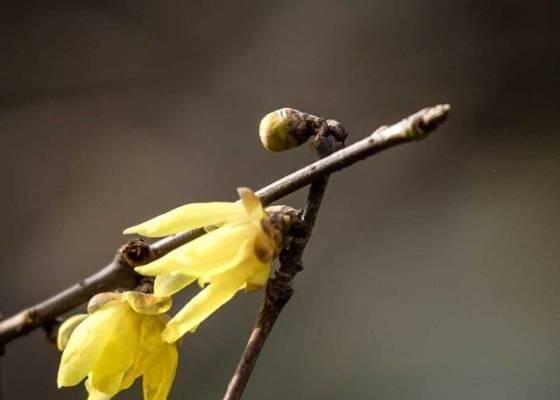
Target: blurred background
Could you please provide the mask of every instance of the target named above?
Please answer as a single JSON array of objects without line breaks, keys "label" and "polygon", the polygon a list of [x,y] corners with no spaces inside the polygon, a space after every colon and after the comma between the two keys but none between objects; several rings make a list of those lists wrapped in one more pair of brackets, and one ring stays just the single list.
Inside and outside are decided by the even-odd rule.
[{"label": "blurred background", "polygon": [[[0,166],[4,182],[0,204],[4,229],[1,239],[0,312],[8,315],[37,302],[101,268],[124,240],[122,228],[187,202],[234,199],[236,186],[259,188],[311,161],[308,148],[274,155],[262,150],[256,132],[261,116],[285,105],[343,122],[354,141],[425,106],[448,102],[453,106],[450,121],[425,141],[390,150],[333,176],[293,297],[268,340],[244,399],[557,399],[560,393],[560,286],[559,203],[560,151],[558,97],[560,86],[559,2],[549,1],[251,1],[231,2],[58,0],[50,1],[3,1],[0,16]],[[178,374],[170,399],[220,399],[250,332],[263,292],[241,294],[184,341]],[[3,361],[6,399],[85,399],[83,387],[58,391],[54,382],[60,354],[46,343],[41,330],[10,343]],[[289,205],[301,206],[303,191],[283,200]],[[118,398],[139,399],[137,387]]]}]

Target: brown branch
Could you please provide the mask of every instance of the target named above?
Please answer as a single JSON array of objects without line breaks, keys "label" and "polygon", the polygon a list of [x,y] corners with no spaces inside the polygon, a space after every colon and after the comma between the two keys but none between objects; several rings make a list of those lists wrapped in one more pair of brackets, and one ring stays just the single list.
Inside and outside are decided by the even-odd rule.
[{"label": "brown branch", "polygon": [[[93,275],[48,299],[18,313],[0,322],[0,346],[35,329],[52,324],[58,317],[85,302],[93,295],[101,291],[134,288],[142,278],[134,272],[133,267],[151,261],[164,255],[176,248],[204,234],[203,228],[190,231],[162,239],[149,246],[139,241],[133,241],[124,247],[111,263]],[[338,171],[380,151],[399,144],[424,137],[443,121],[449,109],[448,105],[440,105],[420,111],[397,124],[377,132],[350,146],[311,164],[259,190],[257,194],[265,206],[309,184],[316,179]]]},{"label": "brown branch", "polygon": [[[328,181],[329,174],[374,154],[393,145],[424,137],[438,126],[445,119],[450,106],[443,105],[425,109],[394,125],[381,128],[368,137],[307,167],[309,175],[301,174],[301,170],[278,181],[269,187],[277,188],[291,187],[300,181],[307,182],[307,177],[319,170],[326,171],[312,181],[303,214],[303,234],[294,237],[280,255],[280,266],[274,277],[270,279],[266,289],[264,301],[251,334],[233,376],[230,381],[223,400],[239,400],[243,394],[266,340],[285,305],[293,295],[292,281],[297,273],[302,270],[302,255],[310,238]],[[336,148],[327,146],[322,155],[320,151],[318,156],[325,156]],[[260,191],[259,195],[266,196],[268,187]]]}]

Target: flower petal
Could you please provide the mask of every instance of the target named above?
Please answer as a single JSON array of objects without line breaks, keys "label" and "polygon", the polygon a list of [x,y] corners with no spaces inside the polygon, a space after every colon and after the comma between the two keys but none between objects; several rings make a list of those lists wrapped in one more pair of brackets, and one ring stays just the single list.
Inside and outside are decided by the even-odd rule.
[{"label": "flower petal", "polygon": [[164,273],[156,276],[154,283],[154,294],[157,296],[170,296],[182,290],[191,283],[196,280],[196,277],[187,276],[181,273]]},{"label": "flower petal", "polygon": [[96,311],[103,307],[107,304],[114,301],[122,301],[122,293],[114,292],[103,292],[95,295],[90,299],[87,306],[87,310],[89,314],[93,314]]},{"label": "flower petal", "polygon": [[159,352],[143,376],[143,388],[144,400],[166,400],[170,391],[175,376],[178,360],[178,353],[175,345],[168,344],[164,344]]},{"label": "flower petal", "polygon": [[[91,385],[93,389],[95,394],[101,394],[112,397],[116,395],[121,389],[122,383],[124,378],[125,372],[122,371],[118,373],[103,373],[103,371],[97,371],[90,374]],[[105,391],[111,392],[106,394]]]},{"label": "flower petal", "polygon": [[161,351],[161,347],[167,345],[162,340],[161,333],[168,319],[161,314],[156,316],[144,316],[141,318],[140,325],[138,332],[139,338],[139,345],[135,353],[135,359],[132,367],[126,372],[121,385],[121,390],[126,389],[132,385],[137,378],[144,374],[150,365],[154,361],[154,357],[158,357]]},{"label": "flower petal", "polygon": [[208,268],[191,271],[197,273],[199,286],[203,288],[206,284],[225,279],[226,276],[238,275],[249,276],[249,273],[242,272],[246,265],[254,261],[258,261],[255,252],[254,240],[247,240],[240,245],[236,254],[231,258],[220,265],[218,264],[211,268]]},{"label": "flower petal", "polygon": [[247,213],[251,219],[257,219],[259,220],[265,216],[265,212],[264,212],[260,198],[250,189],[245,187],[241,187],[237,189],[237,190],[242,203]]},{"label": "flower petal", "polygon": [[163,314],[171,308],[172,304],[171,298],[167,297],[161,297],[156,295],[148,294],[136,291],[128,291],[123,294],[123,300],[125,300],[135,312],[147,315],[154,315]]},{"label": "flower petal", "polygon": [[264,262],[269,262],[277,255],[278,249],[277,245],[273,239],[268,235],[261,230],[256,236],[254,244],[254,250],[258,258]]},{"label": "flower petal", "polygon": [[211,202],[207,203],[193,203],[182,206],[135,226],[127,228],[123,233],[128,234],[136,233],[148,237],[158,237],[173,234],[208,225],[214,225],[241,218],[245,215],[245,210],[242,204],[230,202]]},{"label": "flower petal", "polygon": [[176,272],[195,277],[207,273],[213,268],[220,268],[224,263],[228,263],[237,253],[242,243],[253,239],[258,231],[253,224],[247,223],[239,223],[237,224],[225,225],[172,251],[163,257],[150,263],[135,269],[141,275],[153,276],[165,273]]},{"label": "flower petal", "polygon": [[259,289],[263,287],[267,284],[270,274],[271,268],[271,262],[263,263],[257,260],[253,267],[253,273],[247,280],[246,291],[254,291]]},{"label": "flower petal", "polygon": [[118,327],[118,322],[126,313],[128,306],[123,306],[121,308],[119,303],[114,303],[109,306],[103,308],[92,314],[78,325],[70,337],[62,356],[57,379],[58,387],[69,386],[74,386],[87,376],[97,362],[104,350],[107,343]]},{"label": "flower petal", "polygon": [[192,299],[177,313],[167,325],[162,334],[163,339],[167,342],[175,342],[187,332],[195,328],[204,320],[234,296],[236,292],[244,286],[245,282],[241,279],[227,279],[222,281],[210,284]]},{"label": "flower petal", "polygon": [[57,346],[60,351],[63,351],[66,347],[71,336],[73,332],[77,327],[84,319],[88,317],[88,314],[78,314],[68,318],[63,322],[59,328],[57,336]]},{"label": "flower petal", "polygon": [[102,352],[92,370],[91,377],[91,383],[94,388],[106,394],[113,395],[120,391],[126,372],[134,367],[135,356],[139,348],[140,330],[140,325],[142,320],[142,316],[131,309],[127,304],[123,304],[126,310],[125,315],[121,316],[120,321],[112,321],[118,325],[104,347]]},{"label": "flower petal", "polygon": [[88,400],[110,400],[113,396],[104,393],[94,388],[91,383],[91,378],[88,378],[85,383],[85,386],[88,393]]}]

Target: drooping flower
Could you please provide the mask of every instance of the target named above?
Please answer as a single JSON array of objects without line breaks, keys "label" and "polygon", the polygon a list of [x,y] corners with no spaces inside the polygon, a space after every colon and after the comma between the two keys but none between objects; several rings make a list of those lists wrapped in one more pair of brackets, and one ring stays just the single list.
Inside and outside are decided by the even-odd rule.
[{"label": "drooping flower", "polygon": [[255,290],[265,285],[270,274],[272,260],[277,254],[281,240],[281,234],[272,224],[258,197],[248,188],[239,188],[240,202],[193,203],[178,208],[136,226],[126,229],[124,233],[135,233],[150,237],[157,237],[177,233],[199,227],[211,227],[208,233],[174,250],[158,260],[135,269],[141,274],[155,277],[154,292],[155,296],[170,296],[197,280],[204,289],[186,304],[168,324],[162,334],[165,341],[174,342],[187,332],[192,331],[203,321],[235,295],[238,290]]},{"label": "drooping flower", "polygon": [[161,298],[138,292],[126,292],[124,293],[103,293],[93,297],[88,306],[88,314],[80,314],[67,319],[60,327],[58,337],[58,348],[63,352],[58,374],[57,382],[59,387],[74,386],[86,378],[85,386],[89,394],[88,400],[109,400],[117,393],[130,387],[138,377],[143,376],[143,391],[145,400],[166,400],[175,375],[178,359],[177,346],[162,341],[161,334],[169,318],[164,314],[170,307],[172,301],[168,298]]}]

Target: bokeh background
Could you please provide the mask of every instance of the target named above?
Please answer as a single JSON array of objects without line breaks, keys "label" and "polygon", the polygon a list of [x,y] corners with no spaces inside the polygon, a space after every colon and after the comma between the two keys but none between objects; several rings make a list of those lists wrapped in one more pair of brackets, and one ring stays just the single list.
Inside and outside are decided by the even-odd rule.
[{"label": "bokeh background", "polygon": [[[560,394],[560,212],[560,150],[558,101],[560,69],[559,3],[554,1],[243,1],[239,2],[135,1],[13,1],[3,1],[0,16],[0,167],[3,183],[0,207],[2,211],[0,311],[9,315],[58,291],[104,266],[124,240],[122,228],[186,202],[234,199],[236,186],[261,187],[309,162],[311,155],[306,147],[284,154],[269,154],[260,147],[256,131],[261,116],[279,107],[289,106],[344,122],[354,141],[425,106],[449,101],[453,107],[450,121],[427,140],[386,152],[333,176],[293,297],[268,342],[246,393],[245,399],[557,399]],[[170,399],[220,399],[253,324],[263,293],[241,294],[184,341],[179,372]],[[6,399],[82,399],[83,388],[56,391],[55,378],[59,355],[37,331],[10,344],[3,362]],[[300,206],[304,192],[285,199],[290,205]],[[139,398],[138,387],[118,398]]]}]

